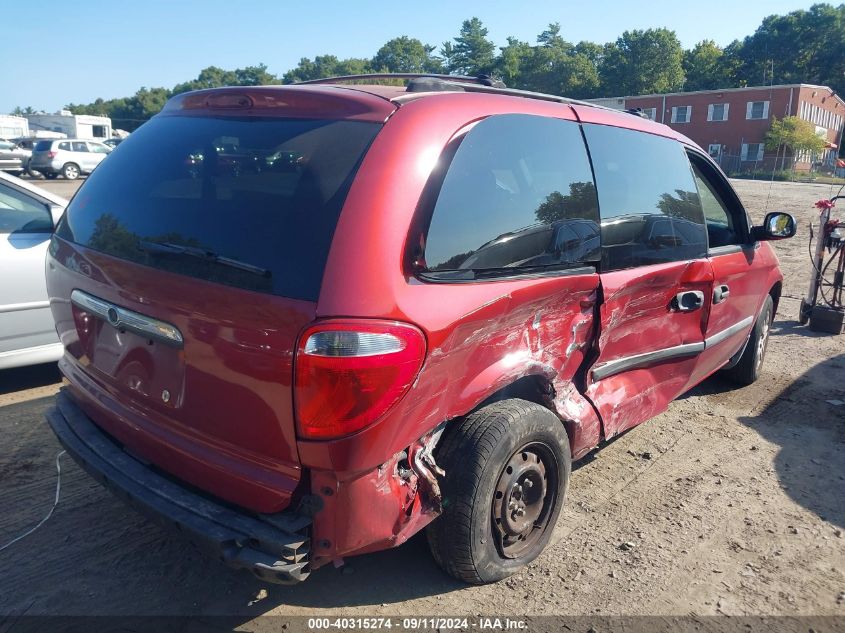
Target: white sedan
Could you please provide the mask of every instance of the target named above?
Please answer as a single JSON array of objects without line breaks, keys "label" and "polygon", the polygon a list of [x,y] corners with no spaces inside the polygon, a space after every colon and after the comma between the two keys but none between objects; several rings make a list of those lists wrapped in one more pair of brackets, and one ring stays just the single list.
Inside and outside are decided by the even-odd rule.
[{"label": "white sedan", "polygon": [[58,339],[48,301],[45,277],[46,254],[53,230],[67,204],[66,200],[20,179],[0,172],[0,369],[57,361],[63,353],[62,346]]}]

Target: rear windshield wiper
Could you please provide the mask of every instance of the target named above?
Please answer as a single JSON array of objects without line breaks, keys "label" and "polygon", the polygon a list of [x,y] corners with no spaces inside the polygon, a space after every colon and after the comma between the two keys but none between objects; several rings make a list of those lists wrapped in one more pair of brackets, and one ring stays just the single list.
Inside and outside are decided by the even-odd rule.
[{"label": "rear windshield wiper", "polygon": [[242,261],[222,256],[214,252],[200,248],[164,242],[155,242],[139,240],[138,245],[139,249],[147,252],[166,255],[184,255],[209,261],[218,264],[234,268],[265,277],[271,277],[271,271]]}]

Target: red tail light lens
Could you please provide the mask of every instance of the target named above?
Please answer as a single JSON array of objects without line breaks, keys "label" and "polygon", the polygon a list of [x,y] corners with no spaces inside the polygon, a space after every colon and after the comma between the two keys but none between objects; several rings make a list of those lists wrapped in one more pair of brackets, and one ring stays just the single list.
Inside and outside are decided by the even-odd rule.
[{"label": "red tail light lens", "polygon": [[309,439],[331,439],[354,433],[377,421],[405,395],[419,372],[425,355],[425,340],[421,331],[412,326],[395,322],[362,320],[358,321],[327,321],[311,327],[303,333],[297,349],[295,363],[295,404],[298,432],[301,437]]},{"label": "red tail light lens", "polygon": [[54,159],[58,152],[50,150],[52,151],[48,151],[48,155],[47,153],[48,158],[52,159],[53,157]]}]

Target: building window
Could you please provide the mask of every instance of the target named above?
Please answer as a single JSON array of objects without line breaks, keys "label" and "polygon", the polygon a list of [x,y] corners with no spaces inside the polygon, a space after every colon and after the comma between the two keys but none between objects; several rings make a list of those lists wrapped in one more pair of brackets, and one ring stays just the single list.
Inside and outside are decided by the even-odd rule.
[{"label": "building window", "polygon": [[717,159],[721,156],[722,150],[722,144],[710,144],[708,147],[708,153],[712,158]]},{"label": "building window", "polygon": [[741,160],[746,161],[759,161],[763,159],[764,151],[764,143],[753,143],[747,144],[743,143],[741,151]]},{"label": "building window", "polygon": [[644,115],[650,120],[655,121],[656,119],[656,108],[643,108],[641,109]]},{"label": "building window", "polygon": [[707,121],[728,121],[729,104],[723,103],[719,104],[712,104],[708,105],[708,112]]},{"label": "building window", "polygon": [[756,101],[754,102],[747,102],[746,118],[747,120],[758,119],[768,119],[769,101]]},{"label": "building window", "polygon": [[692,106],[676,106],[672,108],[671,123],[688,123],[691,119],[691,114]]}]

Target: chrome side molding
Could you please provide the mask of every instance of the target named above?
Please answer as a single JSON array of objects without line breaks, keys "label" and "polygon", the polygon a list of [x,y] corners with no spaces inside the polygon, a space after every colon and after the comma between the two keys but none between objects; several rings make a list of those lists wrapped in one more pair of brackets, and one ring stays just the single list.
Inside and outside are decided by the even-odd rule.
[{"label": "chrome side molding", "polygon": [[733,325],[710,336],[705,341],[679,345],[617,359],[595,366],[592,370],[592,378],[596,381],[633,369],[640,368],[667,360],[696,355],[726,340],[730,337],[748,328],[754,322],[754,317],[749,316]]},{"label": "chrome side molding", "polygon": [[716,333],[705,339],[705,348],[709,348],[722,342],[731,336],[743,330],[752,324],[754,320],[754,318],[750,316],[741,321],[721,331]]},{"label": "chrome side molding", "polygon": [[104,320],[115,328],[130,331],[142,336],[176,347],[182,347],[184,342],[181,332],[174,325],[127,309],[79,290],[75,289],[71,294],[71,302],[78,307]]},{"label": "chrome side molding", "polygon": [[702,352],[705,348],[704,342],[695,342],[666,348],[622,358],[607,362],[592,369],[593,380],[600,380],[627,370],[638,368],[671,359],[696,355]]}]

